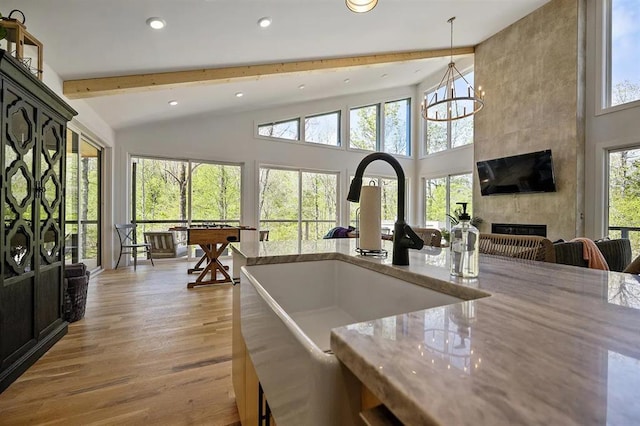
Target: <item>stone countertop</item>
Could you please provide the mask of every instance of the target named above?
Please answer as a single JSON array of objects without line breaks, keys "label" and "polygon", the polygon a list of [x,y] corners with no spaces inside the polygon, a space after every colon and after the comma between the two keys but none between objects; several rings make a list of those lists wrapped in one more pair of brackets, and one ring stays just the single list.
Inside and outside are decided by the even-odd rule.
[{"label": "stone countertop", "polygon": [[[449,276],[446,250],[430,248],[410,252],[410,266],[391,266],[391,259],[363,258],[354,252],[354,240],[322,240],[298,243],[291,242],[235,243],[233,249],[247,258],[247,264],[274,263],[327,258],[339,258],[457,296],[468,301],[446,306],[364,322],[334,329],[331,336],[332,351],[404,424],[499,425],[503,424],[620,425],[640,424],[640,279],[633,275],[481,255],[479,279],[467,280]],[[391,253],[391,243],[384,245]]]}]

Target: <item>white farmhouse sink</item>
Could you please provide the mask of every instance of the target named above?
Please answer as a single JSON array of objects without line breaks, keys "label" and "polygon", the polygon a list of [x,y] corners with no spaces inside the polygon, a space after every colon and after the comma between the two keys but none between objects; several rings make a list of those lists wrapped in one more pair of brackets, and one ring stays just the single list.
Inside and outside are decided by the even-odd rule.
[{"label": "white farmhouse sink", "polygon": [[241,267],[241,329],[250,355],[278,426],[295,425],[357,425],[357,408],[359,404],[360,388],[355,378],[343,370],[335,356],[330,353],[329,339],[332,328],[409,312],[456,303],[463,300],[340,260],[317,261],[248,266]]}]

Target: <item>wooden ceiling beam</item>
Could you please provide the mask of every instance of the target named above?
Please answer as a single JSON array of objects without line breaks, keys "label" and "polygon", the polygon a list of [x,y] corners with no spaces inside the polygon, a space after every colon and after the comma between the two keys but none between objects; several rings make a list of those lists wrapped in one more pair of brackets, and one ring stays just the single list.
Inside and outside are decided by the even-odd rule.
[{"label": "wooden ceiling beam", "polygon": [[[337,58],[240,66],[179,71],[71,80],[63,81],[63,94],[70,99],[77,99],[138,92],[159,89],[169,89],[183,86],[232,82],[246,80],[257,80],[265,76],[287,73],[308,72],[313,71],[365,66],[397,62],[401,62],[449,56],[451,52],[451,49],[426,50]],[[453,56],[462,55],[474,53],[474,47],[453,48]]]}]

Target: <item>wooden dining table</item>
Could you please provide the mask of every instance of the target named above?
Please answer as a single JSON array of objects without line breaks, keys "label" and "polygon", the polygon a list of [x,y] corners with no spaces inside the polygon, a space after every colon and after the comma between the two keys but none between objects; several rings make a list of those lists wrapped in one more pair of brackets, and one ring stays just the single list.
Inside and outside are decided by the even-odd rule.
[{"label": "wooden dining table", "polygon": [[256,228],[244,226],[215,225],[217,226],[199,227],[195,227],[187,228],[187,245],[199,245],[203,251],[203,254],[196,264],[194,268],[189,268],[188,273],[200,272],[195,281],[187,284],[188,288],[203,285],[230,283],[232,279],[228,272],[228,266],[223,265],[219,259],[220,255],[224,252],[230,242],[240,242],[240,230],[256,230]]}]

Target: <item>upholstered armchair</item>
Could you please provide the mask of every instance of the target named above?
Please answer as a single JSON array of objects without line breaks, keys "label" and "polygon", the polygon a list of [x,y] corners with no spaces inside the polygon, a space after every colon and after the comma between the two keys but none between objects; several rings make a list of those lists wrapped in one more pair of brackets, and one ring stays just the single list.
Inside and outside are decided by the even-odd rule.
[{"label": "upholstered armchair", "polygon": [[187,253],[187,246],[185,242],[178,239],[175,231],[151,231],[147,232],[144,232],[144,242],[150,245],[150,253],[153,259],[164,258],[175,258],[185,256]]}]

